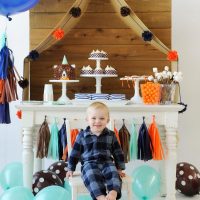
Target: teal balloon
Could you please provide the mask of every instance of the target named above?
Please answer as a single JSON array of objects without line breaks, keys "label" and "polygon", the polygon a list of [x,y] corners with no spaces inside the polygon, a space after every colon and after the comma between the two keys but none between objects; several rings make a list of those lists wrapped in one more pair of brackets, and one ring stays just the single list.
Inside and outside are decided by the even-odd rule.
[{"label": "teal balloon", "polygon": [[152,199],[159,193],[160,189],[160,174],[153,168],[146,165],[145,165],[135,169],[132,175],[133,180],[132,187],[133,192],[138,199],[141,200],[148,200]]},{"label": "teal balloon", "polygon": [[77,200],[91,200],[93,199],[89,196],[91,195],[78,195],[78,196]]},{"label": "teal balloon", "polygon": [[71,185],[70,187],[69,182],[68,180],[65,180],[64,185],[64,187],[68,192],[70,196],[70,200],[72,196],[72,194]]},{"label": "teal balloon", "polygon": [[22,163],[18,162],[14,162],[6,165],[3,169],[0,175],[0,184],[3,189],[3,190],[7,190],[14,187],[19,186],[23,186],[23,172]]},{"label": "teal balloon", "polygon": [[45,188],[38,192],[34,199],[35,200],[71,200],[71,198],[69,192],[67,190],[60,186],[49,186]]},{"label": "teal balloon", "polygon": [[17,186],[3,192],[4,193],[0,196],[0,200],[33,200],[34,196],[31,191],[31,190],[25,187],[21,186]]}]

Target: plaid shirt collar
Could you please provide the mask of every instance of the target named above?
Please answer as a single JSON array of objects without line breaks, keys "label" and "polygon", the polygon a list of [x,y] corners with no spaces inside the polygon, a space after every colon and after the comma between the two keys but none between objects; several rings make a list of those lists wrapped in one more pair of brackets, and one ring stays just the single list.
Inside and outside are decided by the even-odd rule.
[{"label": "plaid shirt collar", "polygon": [[[90,129],[90,126],[89,126],[85,129],[84,133],[84,137],[85,137],[89,136],[94,135],[94,133],[93,135]],[[102,131],[101,135],[104,134],[109,134],[109,132],[108,128],[104,128],[103,133]]]}]

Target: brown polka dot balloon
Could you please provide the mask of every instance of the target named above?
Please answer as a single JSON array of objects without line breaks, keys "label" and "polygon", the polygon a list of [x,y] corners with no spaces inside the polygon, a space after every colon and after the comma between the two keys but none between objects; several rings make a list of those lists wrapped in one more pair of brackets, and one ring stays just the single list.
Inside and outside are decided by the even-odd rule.
[{"label": "brown polka dot balloon", "polygon": [[67,162],[60,160],[61,161],[56,162],[49,166],[48,170],[53,172],[57,174],[56,175],[60,178],[64,185],[65,176],[66,178],[67,166]]},{"label": "brown polka dot balloon", "polygon": [[177,190],[181,193],[187,196],[192,196],[198,194],[200,194],[200,174],[197,168],[191,164],[190,163],[182,162],[177,164],[176,177],[176,190]]},{"label": "brown polka dot balloon", "polygon": [[53,185],[55,185],[63,187],[63,184],[59,177],[53,172],[47,170],[44,170],[36,172],[33,176],[32,191],[35,196],[40,190],[41,190],[46,187]]}]

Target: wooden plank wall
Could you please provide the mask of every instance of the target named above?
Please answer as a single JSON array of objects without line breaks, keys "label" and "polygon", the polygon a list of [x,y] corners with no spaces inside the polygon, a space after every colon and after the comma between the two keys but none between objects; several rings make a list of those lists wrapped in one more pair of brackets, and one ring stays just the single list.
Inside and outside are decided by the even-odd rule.
[{"label": "wooden plank wall", "polygon": [[[43,92],[43,85],[49,81],[53,76],[52,65],[61,63],[64,53],[67,57],[69,63],[76,64],[76,77],[81,81],[78,83],[72,83],[68,85],[68,94],[70,98],[74,98],[74,93],[91,93],[95,92],[95,79],[91,78],[80,78],[80,70],[83,65],[91,65],[94,69],[95,65],[95,61],[88,60],[89,53],[94,49],[105,50],[109,56],[109,61],[102,61],[103,68],[108,64],[114,67],[118,72],[119,78],[107,78],[102,79],[102,93],[125,93],[127,98],[133,97],[134,92],[134,88],[129,89],[126,84],[122,89],[120,78],[126,75],[135,75],[152,74],[152,67],[156,66],[162,70],[165,65],[170,65],[164,54],[155,49],[150,45],[145,43],[142,39],[135,35],[132,30],[127,27],[117,15],[109,0],[92,0],[88,8],[81,20],[61,41],[49,49],[42,53],[37,61],[31,62],[30,69],[30,98],[33,100],[42,100]],[[170,48],[171,44],[171,0],[125,0],[138,16],[155,35],[166,45]],[[30,12],[30,50],[37,46],[54,27],[73,3],[75,0],[41,0],[39,4]],[[55,100],[61,93],[61,85],[53,85]]]}]

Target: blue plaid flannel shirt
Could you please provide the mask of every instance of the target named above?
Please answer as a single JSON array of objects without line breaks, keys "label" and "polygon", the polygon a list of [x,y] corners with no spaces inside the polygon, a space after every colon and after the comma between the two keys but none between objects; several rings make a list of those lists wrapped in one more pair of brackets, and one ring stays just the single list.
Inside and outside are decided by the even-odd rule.
[{"label": "blue plaid flannel shirt", "polygon": [[125,170],[124,156],[123,152],[119,143],[118,142],[114,132],[106,128],[103,131],[99,136],[95,136],[97,135],[91,133],[89,125],[86,129],[82,131],[78,134],[72,150],[68,161],[68,170],[73,171],[75,171],[76,167],[77,164],[80,159],[82,166],[87,163],[90,162],[113,162],[113,160],[115,164],[117,169]]}]

